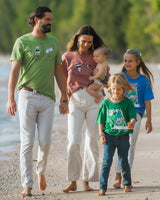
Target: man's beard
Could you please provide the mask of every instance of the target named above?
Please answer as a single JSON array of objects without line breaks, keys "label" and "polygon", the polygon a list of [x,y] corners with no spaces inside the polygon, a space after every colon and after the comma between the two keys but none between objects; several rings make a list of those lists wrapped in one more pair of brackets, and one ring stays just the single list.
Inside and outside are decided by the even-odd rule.
[{"label": "man's beard", "polygon": [[46,33],[51,32],[51,25],[49,24],[45,25],[42,25],[40,29],[42,33]]}]

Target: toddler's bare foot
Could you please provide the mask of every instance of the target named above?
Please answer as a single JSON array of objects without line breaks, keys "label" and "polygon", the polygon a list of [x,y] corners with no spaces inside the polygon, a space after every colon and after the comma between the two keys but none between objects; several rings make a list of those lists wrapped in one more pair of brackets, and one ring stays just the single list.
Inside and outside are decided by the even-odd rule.
[{"label": "toddler's bare foot", "polygon": [[39,175],[38,178],[39,189],[42,191],[46,189],[47,184],[46,183],[45,176],[43,175]]},{"label": "toddler's bare foot", "polygon": [[69,186],[68,186],[64,189],[60,190],[64,193],[68,193],[70,191],[76,191],[77,189],[76,181],[74,181],[70,183]]},{"label": "toddler's bare foot", "polygon": [[104,196],[105,195],[105,191],[104,190],[100,190],[97,194],[99,196]]},{"label": "toddler's bare foot", "polygon": [[94,189],[90,187],[88,181],[83,181],[83,191],[93,191]]},{"label": "toddler's bare foot", "polygon": [[22,197],[32,196],[31,192],[32,188],[28,187],[25,187],[21,193],[20,192],[19,196]]},{"label": "toddler's bare foot", "polygon": [[124,192],[127,193],[128,192],[132,192],[132,188],[131,190],[132,186],[125,186],[124,188]]}]

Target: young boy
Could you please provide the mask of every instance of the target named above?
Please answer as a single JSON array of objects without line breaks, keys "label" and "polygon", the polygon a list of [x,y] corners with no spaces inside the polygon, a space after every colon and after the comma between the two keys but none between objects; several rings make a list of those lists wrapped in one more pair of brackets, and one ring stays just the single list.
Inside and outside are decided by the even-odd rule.
[{"label": "young boy", "polygon": [[114,154],[115,150],[117,149],[120,164],[122,171],[123,178],[124,192],[131,192],[131,178],[130,167],[128,161],[128,151],[130,146],[129,141],[129,134],[133,134],[133,130],[136,120],[136,113],[133,102],[124,95],[133,90],[134,90],[127,80],[127,79],[123,73],[113,74],[109,79],[108,84],[108,88],[110,95],[110,97],[101,103],[99,111],[96,122],[99,124],[99,133],[100,141],[104,146],[104,154],[103,161],[100,178],[100,189],[97,195],[99,196],[103,196],[107,190],[108,180]]}]

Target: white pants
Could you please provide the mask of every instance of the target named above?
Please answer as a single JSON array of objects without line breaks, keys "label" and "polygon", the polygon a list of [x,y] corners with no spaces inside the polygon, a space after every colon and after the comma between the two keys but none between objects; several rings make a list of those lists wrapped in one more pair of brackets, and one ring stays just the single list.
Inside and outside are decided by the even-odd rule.
[{"label": "white pants", "polygon": [[[141,122],[141,117],[138,113],[137,115],[137,120],[134,127],[133,132],[133,134],[130,134],[130,142],[129,155],[128,153],[129,157],[129,163],[131,169],[133,164],[135,152],[136,143],[138,138]],[[121,173],[121,170],[120,166],[117,151],[115,154],[115,172],[117,173]]]},{"label": "white pants", "polygon": [[[96,124],[96,120],[99,109],[100,103],[98,104],[95,103],[95,98],[90,95],[86,90],[86,87],[73,93],[70,99],[69,103],[68,126],[68,139],[67,158],[68,156],[67,165],[68,170],[67,173],[67,181],[74,181],[78,180],[82,171],[82,181],[98,181],[99,177],[98,158],[99,158],[98,139],[98,125]],[[82,135],[83,125],[85,121],[85,131],[84,138],[85,136],[84,149],[84,157],[82,162],[80,151],[80,147],[82,139]]]},{"label": "white pants", "polygon": [[18,108],[19,112],[20,128],[20,135],[21,143],[20,154],[21,174],[21,178],[22,186],[25,187],[31,187],[31,189],[33,184],[32,169],[32,152],[34,141],[35,136],[36,124],[37,124],[38,139],[39,145],[37,162],[37,166],[36,170],[37,174],[44,174],[44,173],[46,166],[50,143],[50,138],[52,131],[53,120],[54,112],[54,102],[52,99],[41,94],[39,94],[28,91],[22,89],[19,93]]}]

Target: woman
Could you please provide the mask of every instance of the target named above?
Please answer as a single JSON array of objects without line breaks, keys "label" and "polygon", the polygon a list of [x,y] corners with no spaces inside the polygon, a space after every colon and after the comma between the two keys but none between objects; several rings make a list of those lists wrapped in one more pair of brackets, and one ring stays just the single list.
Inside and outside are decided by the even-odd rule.
[{"label": "woman", "polygon": [[[62,58],[62,64],[66,78],[69,103],[68,126],[68,142],[67,155],[68,159],[67,164],[68,169],[67,172],[67,178],[70,183],[62,192],[66,193],[77,190],[77,186],[76,182],[79,178],[82,170],[83,187],[84,191],[89,191],[93,190],[89,185],[89,181],[98,181],[99,178],[98,161],[99,154],[98,149],[98,140],[97,136],[98,131],[98,127],[96,123],[96,119],[98,112],[100,103],[96,104],[94,97],[87,93],[86,88],[92,82],[88,79],[93,73],[93,71],[96,66],[96,64],[93,58],[93,50],[101,46],[106,46],[101,38],[97,34],[94,30],[90,25],[85,25],[79,29],[67,46],[67,52],[65,52]],[[85,120],[86,128],[84,148],[84,155],[83,164],[80,153],[80,148],[82,137],[82,128]],[[102,95],[101,91],[97,92]]]}]

